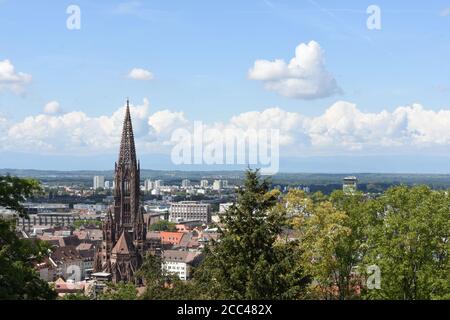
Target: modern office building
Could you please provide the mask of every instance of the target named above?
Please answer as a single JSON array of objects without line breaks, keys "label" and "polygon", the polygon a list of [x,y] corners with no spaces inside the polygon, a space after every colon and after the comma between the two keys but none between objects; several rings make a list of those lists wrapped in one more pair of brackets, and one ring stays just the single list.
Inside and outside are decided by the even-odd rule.
[{"label": "modern office building", "polygon": [[211,223],[211,204],[200,203],[195,201],[183,201],[176,203],[172,203],[169,212],[169,218],[171,222],[177,222],[199,220],[205,223]]}]

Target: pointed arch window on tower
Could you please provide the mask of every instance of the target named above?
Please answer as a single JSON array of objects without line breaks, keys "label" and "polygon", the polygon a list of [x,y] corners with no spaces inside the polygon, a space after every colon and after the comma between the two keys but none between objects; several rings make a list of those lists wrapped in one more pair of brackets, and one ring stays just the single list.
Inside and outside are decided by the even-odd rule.
[{"label": "pointed arch window on tower", "polygon": [[130,193],[130,181],[127,179],[126,178],[123,182],[124,186],[123,188],[124,192],[124,195],[129,195]]}]

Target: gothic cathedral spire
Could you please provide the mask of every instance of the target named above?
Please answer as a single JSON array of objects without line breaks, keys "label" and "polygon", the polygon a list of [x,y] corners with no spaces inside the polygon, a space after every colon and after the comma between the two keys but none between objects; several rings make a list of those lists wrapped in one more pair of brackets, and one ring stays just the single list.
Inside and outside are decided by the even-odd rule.
[{"label": "gothic cathedral spire", "polygon": [[141,214],[140,209],[139,197],[140,189],[140,169],[136,160],[136,153],[129,102],[127,99],[127,103],[123,125],[122,135],[119,156],[115,171],[115,190],[114,194],[115,206],[115,213],[117,221],[116,226],[116,234],[120,235],[123,230],[132,231],[133,225],[137,220]]},{"label": "gothic cathedral spire", "polygon": [[137,161],[131,115],[130,110],[129,101],[127,100],[118,161],[115,165],[115,175],[114,204],[108,213],[103,225],[103,243],[96,260],[96,271],[103,271],[111,273],[113,282],[126,281],[130,281],[135,280],[133,275],[141,265],[144,254],[144,249],[146,234],[146,229],[143,218],[143,211],[140,204],[140,167]]},{"label": "gothic cathedral spire", "polygon": [[132,124],[129,104],[129,100],[127,100],[127,104],[126,109],[125,116],[123,124],[122,134],[118,164],[136,165],[136,154]]}]

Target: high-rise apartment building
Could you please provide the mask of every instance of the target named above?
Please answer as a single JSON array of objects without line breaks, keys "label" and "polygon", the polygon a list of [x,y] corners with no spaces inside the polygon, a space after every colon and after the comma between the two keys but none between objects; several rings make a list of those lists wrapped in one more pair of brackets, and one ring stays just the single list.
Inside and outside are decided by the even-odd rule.
[{"label": "high-rise apartment building", "polygon": [[223,187],[223,185],[222,180],[215,180],[213,183],[213,190],[220,191]]},{"label": "high-rise apartment building", "polygon": [[183,179],[182,182],[181,186],[183,187],[181,188],[186,188],[190,187],[191,183],[190,180],[186,179]]},{"label": "high-rise apartment building", "polygon": [[163,180],[158,180],[154,181],[154,189],[160,189],[163,185],[164,187],[164,183]]},{"label": "high-rise apartment building", "polygon": [[103,176],[94,176],[93,181],[93,189],[96,190],[100,188],[104,188],[105,186],[105,177]]},{"label": "high-rise apartment building", "polygon": [[348,176],[350,177],[345,177],[343,180],[343,189],[344,193],[348,194],[352,194],[356,192],[357,190],[357,185],[358,181],[357,177],[353,176]]},{"label": "high-rise apartment building", "polygon": [[152,180],[148,179],[146,179],[144,183],[145,191],[149,192],[154,189],[154,182]]}]

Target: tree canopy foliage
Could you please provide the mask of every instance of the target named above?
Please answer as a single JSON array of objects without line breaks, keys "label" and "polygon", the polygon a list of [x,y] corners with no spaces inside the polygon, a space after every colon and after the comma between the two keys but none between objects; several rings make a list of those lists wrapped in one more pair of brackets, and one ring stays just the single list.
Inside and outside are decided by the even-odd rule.
[{"label": "tree canopy foliage", "polygon": [[[0,299],[22,300],[29,299],[54,299],[56,295],[46,282],[42,281],[33,267],[34,262],[42,260],[43,256],[48,253],[48,246],[43,242],[19,238],[15,230],[14,221],[0,218]],[[13,210],[26,217],[26,211],[20,203],[35,192],[39,190],[39,184],[34,180],[19,179],[19,178],[7,176],[0,178],[0,206]]]},{"label": "tree canopy foliage", "polygon": [[26,212],[24,207],[20,204],[23,202],[29,197],[41,190],[40,184],[37,180],[31,179],[23,179],[7,175],[8,176],[0,176],[0,205],[8,209],[12,210],[16,212],[21,216],[26,216]]},{"label": "tree canopy foliage", "polygon": [[376,299],[392,299],[401,300],[450,299],[450,196],[448,192],[436,192],[425,186],[419,186],[411,188],[401,186],[390,189],[381,197],[374,202],[369,210],[374,222],[369,226],[367,243],[368,249],[363,259],[363,266],[376,265],[381,269],[381,290],[369,290],[364,293],[365,298]]},{"label": "tree canopy foliage", "polygon": [[276,190],[269,191],[269,181],[260,179],[258,172],[249,170],[246,174],[244,186],[238,191],[236,204],[230,207],[221,219],[220,240],[214,243],[206,249],[206,255],[205,259],[194,275],[194,280],[199,289],[200,298],[213,299],[291,299],[298,298],[304,287],[304,279],[301,269],[296,267],[297,252],[294,244],[278,241],[286,222],[285,211],[279,205],[280,192]]},{"label": "tree canopy foliage", "polygon": [[155,223],[151,224],[149,229],[152,231],[167,231],[172,232],[177,231],[175,223],[165,220],[160,220]]}]

